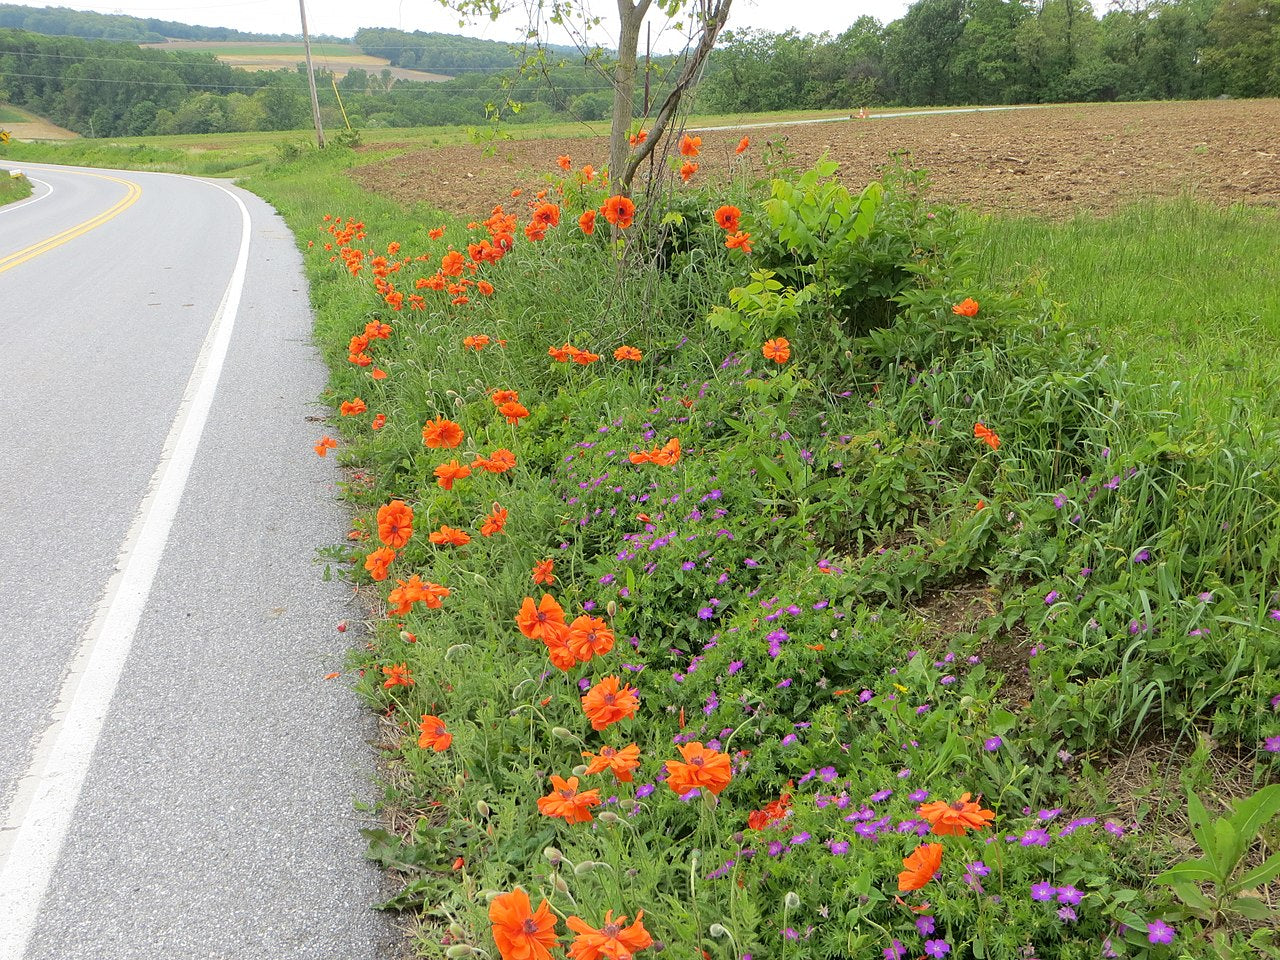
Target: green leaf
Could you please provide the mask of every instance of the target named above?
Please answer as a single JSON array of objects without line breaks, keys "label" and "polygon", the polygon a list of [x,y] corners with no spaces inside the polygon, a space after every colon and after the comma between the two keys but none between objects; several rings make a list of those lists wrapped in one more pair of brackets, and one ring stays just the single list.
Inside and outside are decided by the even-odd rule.
[{"label": "green leaf", "polygon": [[1180,863],[1166,870],[1155,878],[1156,883],[1172,883],[1180,881],[1189,882],[1213,882],[1218,879],[1217,875],[1202,857]]},{"label": "green leaf", "polygon": [[1211,902],[1195,884],[1188,882],[1176,881],[1169,884],[1177,897],[1194,912],[1206,919],[1212,918],[1216,911],[1215,905]]},{"label": "green leaf", "polygon": [[1229,820],[1246,843],[1251,842],[1258,830],[1280,812],[1280,784],[1272,784],[1256,792],[1250,796],[1236,803]]},{"label": "green leaf", "polygon": [[1264,902],[1256,897],[1246,896],[1238,896],[1229,901],[1226,907],[1228,911],[1252,920],[1263,921],[1273,919],[1277,914]]},{"label": "green leaf", "polygon": [[1215,851],[1220,871],[1220,880],[1224,886],[1245,851],[1244,839],[1232,823],[1227,818],[1219,818],[1214,821],[1214,836],[1217,847]]},{"label": "green leaf", "polygon": [[1260,866],[1246,873],[1236,881],[1231,884],[1232,891],[1248,890],[1270,882],[1280,876],[1280,852],[1271,856]]},{"label": "green leaf", "polygon": [[1205,857],[1216,876],[1224,878],[1230,874],[1229,870],[1224,873],[1214,841],[1214,836],[1209,824],[1209,816],[1203,804],[1194,791],[1188,789],[1188,812],[1191,830]]}]

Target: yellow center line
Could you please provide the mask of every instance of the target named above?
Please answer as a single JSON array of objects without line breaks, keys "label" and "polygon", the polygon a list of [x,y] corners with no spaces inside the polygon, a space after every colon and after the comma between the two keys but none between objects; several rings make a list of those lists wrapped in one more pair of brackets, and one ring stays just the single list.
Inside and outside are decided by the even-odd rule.
[{"label": "yellow center line", "polygon": [[55,235],[0,259],[0,274],[72,240],[109,221],[134,204],[140,197],[142,193],[140,186],[133,182],[101,174],[85,173],[78,171],[68,171],[113,182],[127,186],[127,193],[111,207],[95,216]]}]

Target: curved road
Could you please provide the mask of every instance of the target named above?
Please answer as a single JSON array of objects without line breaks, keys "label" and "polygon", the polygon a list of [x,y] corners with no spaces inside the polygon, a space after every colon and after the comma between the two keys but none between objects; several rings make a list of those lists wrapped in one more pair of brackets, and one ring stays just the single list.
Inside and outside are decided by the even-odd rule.
[{"label": "curved road", "polygon": [[368,905],[378,897],[379,876],[363,859],[355,802],[372,796],[368,717],[340,682],[321,679],[342,666],[343,644],[334,624],[352,614],[340,583],[323,583],[314,548],[341,539],[346,517],[335,501],[335,466],[310,452],[324,426],[310,421],[326,373],[310,345],[311,318],[299,254],[284,223],[259,198],[223,184],[178,176],[31,165],[32,198],[0,208],[0,717],[0,960],[195,958],[375,960],[399,939]]}]

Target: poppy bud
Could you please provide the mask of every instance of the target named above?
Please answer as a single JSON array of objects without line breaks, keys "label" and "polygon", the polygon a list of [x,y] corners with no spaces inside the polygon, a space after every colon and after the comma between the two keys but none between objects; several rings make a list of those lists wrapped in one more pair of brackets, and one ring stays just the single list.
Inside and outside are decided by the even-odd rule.
[{"label": "poppy bud", "polygon": [[456,774],[455,777],[455,782],[457,790],[462,790],[465,785],[465,779],[462,774]]},{"label": "poppy bud", "polygon": [[459,396],[455,398],[454,403],[455,408],[459,410],[463,409],[465,405],[465,402],[462,397]]},{"label": "poppy bud", "polygon": [[583,861],[576,865],[573,869],[575,876],[582,876],[591,872],[599,866],[606,866],[606,864],[590,860]]},{"label": "poppy bud", "polygon": [[798,909],[801,903],[800,899],[794,891],[788,891],[784,898],[784,907],[787,911]]},{"label": "poppy bud", "polygon": [[563,740],[578,740],[579,738],[566,728],[562,727],[553,727],[551,731],[552,735]]},{"label": "poppy bud", "polygon": [[456,939],[461,940],[466,937],[466,931],[461,925],[456,922],[451,922],[448,927],[448,930],[451,936]]},{"label": "poppy bud", "polygon": [[616,824],[621,818],[616,814],[611,811],[604,811],[604,812],[597,814],[597,819],[607,824]]},{"label": "poppy bud", "polygon": [[491,808],[483,799],[477,800],[475,806],[478,814],[483,817],[488,818],[491,814]]},{"label": "poppy bud", "polygon": [[465,944],[456,944],[445,951],[445,956],[454,960],[457,958],[471,957],[475,950],[469,945]]},{"label": "poppy bud", "polygon": [[556,847],[549,846],[543,849],[543,856],[550,861],[553,867],[558,867],[563,860],[563,854]]},{"label": "poppy bud", "polygon": [[611,619],[616,617],[617,611],[617,606],[616,601],[610,600],[606,606],[606,611]]},{"label": "poppy bud", "polygon": [[553,878],[553,885],[557,891],[563,894],[568,894],[569,890],[568,886],[559,874],[555,874]]},{"label": "poppy bud", "polygon": [[722,938],[730,935],[728,931],[721,923],[712,923],[709,928],[708,931],[711,936],[715,938]]},{"label": "poppy bud", "polygon": [[451,645],[446,651],[445,656],[445,660],[452,660],[458,657],[471,647],[471,644],[463,643]]},{"label": "poppy bud", "polygon": [[585,775],[588,768],[588,766],[584,764],[579,764],[572,769],[573,776],[580,777]]},{"label": "poppy bud", "polygon": [[500,894],[501,891],[491,889],[488,889],[481,891],[480,896],[483,901],[487,904]]}]

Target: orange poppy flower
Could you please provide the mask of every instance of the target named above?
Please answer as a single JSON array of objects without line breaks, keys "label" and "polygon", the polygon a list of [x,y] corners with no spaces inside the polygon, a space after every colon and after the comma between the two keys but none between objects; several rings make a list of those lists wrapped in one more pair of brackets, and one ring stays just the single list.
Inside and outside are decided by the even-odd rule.
[{"label": "orange poppy flower", "polygon": [[744,136],[735,148],[735,154],[742,154],[750,147],[750,141],[748,136]]},{"label": "orange poppy flower", "polygon": [[363,566],[369,572],[372,579],[379,582],[387,579],[389,566],[396,556],[395,550],[389,547],[383,547],[374,551],[367,556]]},{"label": "orange poppy flower", "polygon": [[[387,598],[388,612],[398,615],[403,615],[410,612],[414,604],[425,599],[425,589],[428,585],[423,583],[419,575],[415,574],[407,581],[403,580],[397,580],[397,586],[390,591]],[[435,605],[440,605],[438,600]]]},{"label": "orange poppy flower", "polygon": [[679,461],[681,454],[681,446],[678,438],[673,437],[666,442],[660,450],[650,455],[650,461],[661,466],[673,466]]},{"label": "orange poppy flower", "polygon": [[679,142],[679,151],[682,156],[694,157],[700,155],[701,137],[694,137],[686,133],[684,134]]},{"label": "orange poppy flower", "polygon": [[976,423],[974,427],[974,436],[982,440],[994,450],[998,450],[1000,445],[1000,439],[994,432],[981,423]]},{"label": "orange poppy flower", "polygon": [[463,342],[464,348],[472,349],[479,351],[489,344],[491,338],[486,335],[481,334],[477,335],[471,335],[464,337]]},{"label": "orange poppy flower", "polygon": [[917,814],[930,823],[934,834],[942,836],[964,834],[970,829],[981,829],[989,825],[995,815],[993,811],[982,809],[979,803],[970,801],[971,793],[965,792],[958,801],[949,804],[943,801],[937,801],[922,805],[917,809]]},{"label": "orange poppy flower", "polygon": [[667,785],[681,797],[695,787],[717,795],[729,784],[732,774],[730,756],[707,748],[700,742],[694,741],[679,747],[684,762],[669,760],[665,762],[668,773]]},{"label": "orange poppy flower", "polygon": [[750,232],[743,232],[739,231],[728,236],[725,241],[725,247],[731,249],[740,249],[744,254],[752,252],[750,240],[751,236]]},{"label": "orange poppy flower", "polygon": [[565,171],[571,170],[572,162],[570,155],[560,155],[557,159],[557,163],[560,168]]},{"label": "orange poppy flower", "polygon": [[527,893],[518,887],[513,892],[500,894],[489,903],[489,914],[494,940],[502,960],[551,960],[551,950],[556,946],[556,920],[545,898],[534,912]]},{"label": "orange poppy flower", "polygon": [[370,339],[389,339],[391,335],[392,329],[390,325],[379,321],[371,321],[366,324],[364,335]]},{"label": "orange poppy flower", "polygon": [[445,724],[439,717],[432,715],[422,715],[418,745],[422,749],[430,749],[441,753],[451,745],[452,735],[448,732]]},{"label": "orange poppy flower", "polygon": [[447,463],[437,466],[434,471],[439,486],[445,490],[452,490],[455,481],[470,476],[471,470],[469,466],[462,465],[458,460],[454,459]]},{"label": "orange poppy flower", "polygon": [[568,643],[568,627],[563,624],[549,623],[541,639],[548,652],[549,658],[553,666],[566,672],[578,665],[579,660],[574,654]]},{"label": "orange poppy flower", "polygon": [[595,222],[597,210],[591,209],[584,212],[580,217],[578,222],[581,232],[586,235],[593,235],[595,226]]},{"label": "orange poppy flower", "polygon": [[535,584],[551,584],[555,582],[555,577],[553,573],[554,567],[554,559],[545,559],[535,563],[532,569],[532,579]]},{"label": "orange poppy flower", "polygon": [[315,446],[315,452],[321,457],[325,457],[329,449],[335,449],[338,445],[337,441],[328,436],[324,436]]},{"label": "orange poppy flower", "polygon": [[971,298],[966,299],[955,305],[952,308],[953,313],[961,316],[970,317],[976,316],[979,311],[979,303]]},{"label": "orange poppy flower", "polygon": [[905,869],[899,873],[898,890],[902,892],[916,890],[925,886],[940,869],[943,852],[943,845],[937,843],[921,844],[907,857],[903,859]]},{"label": "orange poppy flower", "polygon": [[447,277],[456,277],[461,275],[465,266],[466,261],[464,256],[460,251],[450,249],[441,259],[440,273]]},{"label": "orange poppy flower", "polygon": [[437,449],[450,449],[458,446],[465,437],[464,431],[456,422],[440,417],[425,423],[422,431],[423,441],[428,448]]},{"label": "orange poppy flower", "polygon": [[626,360],[638,362],[642,360],[642,354],[639,349],[628,345],[623,345],[614,350],[614,358],[620,361]]},{"label": "orange poppy flower", "polygon": [[536,607],[532,597],[525,597],[520,610],[515,619],[518,627],[523,635],[531,639],[542,639],[552,628],[548,625],[564,625],[565,621],[563,607],[549,594],[545,593]]},{"label": "orange poppy flower", "polygon": [[699,169],[699,164],[691,161],[687,161],[681,167],[679,171],[680,176],[683,182],[689,182]]},{"label": "orange poppy flower", "polygon": [[561,211],[558,205],[550,202],[545,202],[536,207],[531,216],[531,225],[535,225],[542,230],[559,225]]},{"label": "orange poppy flower", "polygon": [[375,380],[381,380],[386,379],[388,375],[385,371],[379,368],[376,368],[371,371],[371,378]]},{"label": "orange poppy flower", "polygon": [[574,353],[572,357],[573,362],[582,365],[588,365],[599,360],[601,355],[588,351],[581,350]]},{"label": "orange poppy flower", "polygon": [[492,511],[484,520],[480,530],[482,536],[489,537],[495,534],[503,531],[508,515],[508,511],[495,503]]},{"label": "orange poppy flower", "polygon": [[348,349],[349,354],[362,354],[368,349],[370,337],[363,335],[355,335],[350,338]]},{"label": "orange poppy flower", "polygon": [[598,753],[583,752],[582,756],[589,761],[585,774],[589,775],[608,771],[612,772],[618,782],[633,782],[633,772],[639,765],[639,747],[634,743],[620,749],[609,746],[602,746]]},{"label": "orange poppy flower", "polygon": [[492,296],[495,289],[492,284],[484,280],[477,281],[476,287],[479,292],[485,296]]},{"label": "orange poppy flower", "polygon": [[754,830],[762,830],[771,824],[785,819],[789,813],[791,802],[791,794],[783,793],[778,800],[772,801],[761,809],[752,811],[748,817],[748,828]]},{"label": "orange poppy flower", "polygon": [[438,239],[444,235],[445,231],[445,227],[436,227],[438,228],[433,228],[428,231],[428,235],[430,239]]},{"label": "orange poppy flower", "polygon": [[342,402],[340,406],[340,414],[344,416],[357,415],[363,413],[367,410],[367,405],[360,397],[356,397],[351,400]]},{"label": "orange poppy flower", "polygon": [[594,685],[581,699],[584,711],[594,730],[599,731],[624,718],[634,716],[638,709],[639,702],[636,690],[629,685],[619,687],[619,678],[615,676],[607,676]]},{"label": "orange poppy flower", "polygon": [[601,208],[601,213],[610,224],[620,229],[626,229],[632,225],[635,212],[635,204],[630,198],[622,195],[616,195],[608,198]]},{"label": "orange poppy flower", "polygon": [[790,344],[786,338],[779,337],[767,341],[762,348],[763,355],[768,359],[780,364],[787,362],[790,357]]},{"label": "orange poppy flower", "polygon": [[402,663],[382,667],[382,671],[387,677],[383,684],[384,689],[389,689],[398,686],[413,686],[415,682],[406,663]]},{"label": "orange poppy flower", "polygon": [[529,416],[529,410],[517,401],[509,401],[499,406],[498,411],[502,416],[506,418],[507,423],[513,425],[517,424],[521,418]]},{"label": "orange poppy flower", "polygon": [[538,800],[538,810],[545,815],[563,818],[570,824],[590,822],[593,818],[589,808],[600,804],[598,788],[579,792],[578,787],[579,781],[577,777],[570,777],[567,781],[552,774],[552,792]]},{"label": "orange poppy flower", "polygon": [[495,406],[500,406],[504,403],[512,401],[518,401],[519,395],[517,391],[506,389],[494,391],[491,396],[492,401]]},{"label": "orange poppy flower", "polygon": [[516,464],[515,455],[509,450],[505,448],[500,448],[493,451],[488,458],[478,457],[471,466],[493,473],[503,473],[513,468]]},{"label": "orange poppy flower", "polygon": [[569,626],[568,644],[575,657],[582,662],[588,662],[594,656],[601,656],[608,653],[613,648],[615,637],[605,620],[587,615],[578,616]]},{"label": "orange poppy flower", "polygon": [[571,960],[620,960],[631,957],[640,950],[650,947],[654,942],[652,937],[642,924],[643,911],[639,911],[634,922],[625,927],[626,915],[613,919],[613,911],[609,909],[606,913],[604,923],[598,931],[576,915],[569,916],[566,921],[567,926],[577,935],[568,948],[567,955]]},{"label": "orange poppy flower", "polygon": [[378,413],[373,419],[370,425],[372,430],[380,430],[387,423],[387,418],[385,414]]},{"label": "orange poppy flower", "polygon": [[394,500],[380,507],[377,512],[378,538],[388,546],[397,550],[404,547],[412,535],[413,510],[404,501]]},{"label": "orange poppy flower", "polygon": [[714,214],[715,222],[724,230],[731,233],[738,231],[742,211],[734,205],[723,205],[716,210]]},{"label": "orange poppy flower", "polygon": [[467,532],[443,524],[438,530],[432,532],[429,536],[430,542],[435,545],[462,546],[468,544],[472,538]]},{"label": "orange poppy flower", "polygon": [[638,146],[642,144],[646,141],[648,136],[646,131],[640,130],[633,134],[629,138],[629,144],[632,146]]}]

